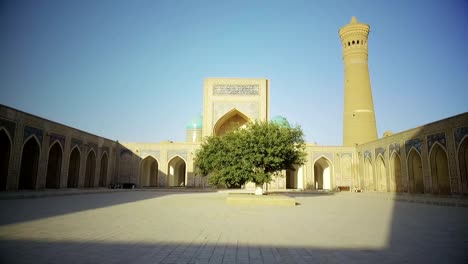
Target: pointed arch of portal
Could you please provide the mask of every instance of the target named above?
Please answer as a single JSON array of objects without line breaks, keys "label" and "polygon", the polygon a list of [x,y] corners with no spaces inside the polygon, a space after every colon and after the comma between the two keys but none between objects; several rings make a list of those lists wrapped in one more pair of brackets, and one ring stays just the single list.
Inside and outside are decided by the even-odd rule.
[{"label": "pointed arch of portal", "polygon": [[171,187],[181,187],[186,186],[186,162],[183,158],[178,155],[177,155],[170,159],[168,163],[168,186]]},{"label": "pointed arch of portal", "polygon": [[370,159],[371,158],[365,158],[364,165],[364,182],[363,186],[364,186],[366,190],[374,190],[375,192],[376,188],[375,177],[373,171],[372,163]]},{"label": "pointed arch of portal", "polygon": [[314,165],[314,185],[316,189],[319,189],[328,190],[332,189],[332,174],[333,170],[332,163],[330,160],[323,156],[322,156],[315,160]]},{"label": "pointed arch of portal", "polygon": [[430,158],[430,163],[432,183],[432,189],[434,194],[450,194],[450,182],[448,162],[447,154],[445,148],[437,142],[436,142],[431,149],[429,156]]},{"label": "pointed arch of portal", "polygon": [[418,151],[413,147],[412,147],[409,152],[407,159],[407,164],[409,181],[411,186],[410,191],[414,193],[424,193],[423,173],[422,170],[422,160],[420,155]]},{"label": "pointed arch of portal", "polygon": [[148,186],[155,187],[159,186],[159,163],[157,159],[150,155],[150,156],[145,157],[141,162],[140,169],[140,176],[141,174],[140,182],[140,186],[143,187]]},{"label": "pointed arch of portal", "polygon": [[250,122],[250,118],[249,118],[244,114],[235,108],[234,108],[219,119],[216,123],[213,128],[213,135],[217,136],[221,136],[231,131],[241,127]]},{"label": "pointed arch of portal", "polygon": [[0,128],[0,191],[2,190],[6,190],[7,182],[7,178],[9,169],[9,165],[11,150],[12,143],[11,138],[7,131],[7,130],[3,128],[4,127]]}]

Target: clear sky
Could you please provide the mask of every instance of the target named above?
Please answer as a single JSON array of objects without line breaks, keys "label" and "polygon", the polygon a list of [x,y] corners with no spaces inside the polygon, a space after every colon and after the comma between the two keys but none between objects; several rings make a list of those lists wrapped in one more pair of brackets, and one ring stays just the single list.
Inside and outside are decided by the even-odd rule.
[{"label": "clear sky", "polygon": [[164,140],[185,141],[185,125],[195,114],[202,113],[203,80],[207,77],[248,77],[269,78],[271,85],[270,116],[283,115],[292,123],[302,126],[307,141],[325,145],[340,145],[342,141],[343,85],[344,76],[341,47],[338,30],[354,16],[371,26],[369,41],[369,64],[379,137],[386,130],[398,132],[468,111],[468,1],[351,1],[286,0],[280,1],[241,0],[231,1],[178,0],[158,1],[76,1],[16,0],[0,2],[0,103],[55,121],[111,139],[120,141],[157,142]]}]

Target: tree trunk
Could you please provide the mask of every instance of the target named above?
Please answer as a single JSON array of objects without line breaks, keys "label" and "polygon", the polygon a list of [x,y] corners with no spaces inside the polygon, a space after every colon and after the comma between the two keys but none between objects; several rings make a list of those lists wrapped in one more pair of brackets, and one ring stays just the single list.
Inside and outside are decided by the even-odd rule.
[{"label": "tree trunk", "polygon": [[263,195],[263,184],[256,183],[255,185],[256,185],[255,191],[255,195]]}]

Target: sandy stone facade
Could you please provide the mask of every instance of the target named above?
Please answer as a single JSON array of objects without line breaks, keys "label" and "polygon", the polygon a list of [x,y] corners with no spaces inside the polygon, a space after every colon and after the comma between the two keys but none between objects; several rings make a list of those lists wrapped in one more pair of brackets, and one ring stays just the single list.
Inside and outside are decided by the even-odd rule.
[{"label": "sandy stone facade", "polygon": [[[196,116],[187,124],[186,142],[167,141],[155,143],[118,142],[101,137],[1,105],[0,110],[0,190],[58,188],[105,187],[116,184],[130,183],[138,187],[209,187],[205,178],[194,173],[193,159],[203,137],[215,135],[220,136],[253,120],[270,120],[269,111],[270,83],[268,79],[256,78],[206,78],[204,84],[203,115]],[[307,144],[307,164],[283,172],[283,176],[264,186],[265,190],[334,190],[338,189],[387,192],[427,193],[441,195],[468,194],[468,112],[396,134],[386,132],[383,138],[376,139],[375,118],[367,62],[367,37],[369,26],[358,22],[354,17],[350,24],[339,30],[344,49],[345,81],[344,146],[322,146]],[[254,188],[250,183],[243,188]],[[365,61],[356,59],[363,57]]]}]

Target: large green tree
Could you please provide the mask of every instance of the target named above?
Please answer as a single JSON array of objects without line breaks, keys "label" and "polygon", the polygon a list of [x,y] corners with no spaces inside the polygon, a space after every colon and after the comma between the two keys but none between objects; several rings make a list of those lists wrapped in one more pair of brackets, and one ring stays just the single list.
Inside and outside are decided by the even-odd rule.
[{"label": "large green tree", "polygon": [[292,169],[294,164],[300,166],[304,164],[306,154],[303,133],[300,127],[295,127],[291,128],[283,125],[265,121],[264,122],[257,121],[246,124],[247,126],[230,132],[220,137],[212,136],[205,138],[195,156],[194,163],[197,173],[208,177],[208,182],[213,185],[217,186],[221,185],[227,187],[244,185],[247,182],[253,182],[258,186],[271,181],[273,175],[278,175],[283,170],[288,169]]}]

